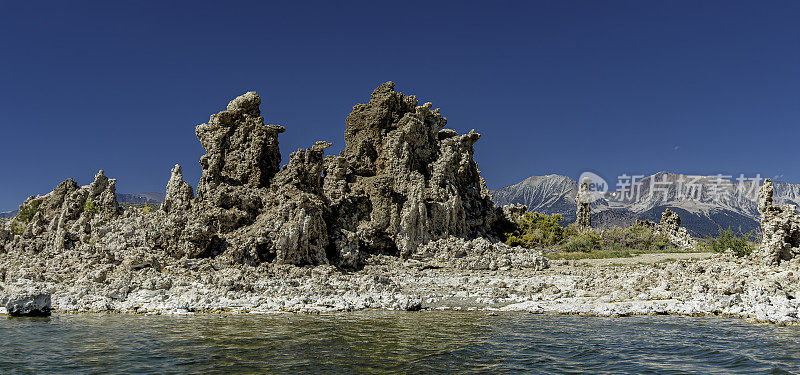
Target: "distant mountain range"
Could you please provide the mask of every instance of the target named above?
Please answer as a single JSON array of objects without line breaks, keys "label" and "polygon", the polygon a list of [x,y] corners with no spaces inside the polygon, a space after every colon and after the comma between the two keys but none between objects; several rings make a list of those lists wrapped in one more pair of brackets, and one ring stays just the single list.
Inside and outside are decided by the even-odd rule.
[{"label": "distant mountain range", "polygon": [[[713,176],[694,176],[663,172],[652,175],[641,178],[635,188],[626,187],[624,193],[609,191],[598,195],[598,199],[592,205],[592,221],[598,227],[632,224],[636,219],[660,220],[661,213],[668,208],[679,214],[685,227],[695,236],[716,235],[719,227],[729,227],[740,232],[758,231],[760,218],[757,208],[758,182]],[[502,205],[517,203],[527,205],[529,210],[547,214],[558,213],[564,217],[564,224],[576,221],[576,197],[578,182],[566,176],[557,175],[532,176],[514,185],[491,191],[495,204]],[[800,185],[775,181],[775,203],[780,204],[791,204],[800,205]],[[616,181],[612,181],[609,190],[616,190]]]},{"label": "distant mountain range", "polygon": [[[122,194],[117,194],[117,199],[119,203],[149,203],[158,204],[163,203],[165,197],[165,193],[150,192],[146,193]],[[0,212],[0,218],[12,218],[16,216],[18,210],[14,210],[12,211],[4,212]]]},{"label": "distant mountain range", "polygon": [[117,194],[117,199],[119,203],[153,203],[158,204],[163,203],[165,197],[164,193],[151,192],[147,193],[123,194]]}]

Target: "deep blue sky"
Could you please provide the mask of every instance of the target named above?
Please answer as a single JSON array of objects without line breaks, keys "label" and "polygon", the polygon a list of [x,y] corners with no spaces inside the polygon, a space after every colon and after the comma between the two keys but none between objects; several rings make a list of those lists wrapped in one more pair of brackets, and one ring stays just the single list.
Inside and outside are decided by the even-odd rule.
[{"label": "deep blue sky", "polygon": [[194,185],[200,176],[198,160],[203,153],[193,129],[239,94],[255,89],[262,97],[265,121],[288,127],[280,139],[284,162],[291,151],[323,139],[334,143],[331,153],[343,149],[344,120],[354,104],[367,101],[372,89],[384,81],[396,81],[397,89],[440,107],[451,127],[462,132],[474,128],[484,136],[476,145],[476,159],[490,188],[505,186],[531,175],[558,173],[576,178],[583,170],[594,170],[613,182],[619,173],[653,173],[661,170],[705,174],[762,174],[800,183],[800,1],[720,1],[570,1],[447,3],[401,1],[387,4],[371,1],[343,6],[332,1],[316,2],[133,2],[3,2],[0,12],[0,158],[3,162],[0,210],[13,209],[30,194],[44,194],[69,176],[87,184],[99,168],[118,181],[118,192],[163,191],[174,163],[183,165],[187,180]]}]

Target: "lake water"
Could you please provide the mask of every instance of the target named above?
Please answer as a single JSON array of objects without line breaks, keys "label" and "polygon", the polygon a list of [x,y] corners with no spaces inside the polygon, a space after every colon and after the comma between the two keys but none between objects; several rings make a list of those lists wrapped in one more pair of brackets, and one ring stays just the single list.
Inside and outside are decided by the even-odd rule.
[{"label": "lake water", "polygon": [[750,324],[740,320],[664,316],[619,318],[603,318],[517,313],[501,313],[494,317],[482,312],[363,312],[322,315],[222,315],[172,316],[100,315],[56,315],[50,318],[22,319],[0,318],[0,373],[317,373],[435,373],[444,372],[477,373],[576,373],[580,372],[647,373],[800,373],[800,328]]}]

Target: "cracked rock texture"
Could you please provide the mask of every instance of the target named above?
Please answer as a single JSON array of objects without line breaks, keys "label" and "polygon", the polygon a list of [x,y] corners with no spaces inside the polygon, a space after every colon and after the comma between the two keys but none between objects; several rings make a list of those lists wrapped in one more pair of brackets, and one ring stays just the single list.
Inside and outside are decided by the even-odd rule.
[{"label": "cracked rock texture", "polygon": [[759,190],[759,202],[758,207],[761,214],[761,227],[763,235],[759,251],[761,255],[768,264],[775,264],[795,258],[800,252],[800,217],[797,213],[795,205],[773,206],[773,182],[767,178]]}]

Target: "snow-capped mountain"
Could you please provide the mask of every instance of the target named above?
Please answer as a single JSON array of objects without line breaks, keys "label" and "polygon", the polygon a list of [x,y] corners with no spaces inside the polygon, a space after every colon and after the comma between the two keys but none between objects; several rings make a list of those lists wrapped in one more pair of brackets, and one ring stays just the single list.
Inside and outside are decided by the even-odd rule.
[{"label": "snow-capped mountain", "polygon": [[[667,208],[679,213],[683,224],[695,236],[715,235],[720,227],[746,232],[759,229],[759,217],[757,202],[759,182],[747,178],[724,176],[698,176],[659,172],[654,175],[617,181],[609,181],[610,189],[592,204],[593,221],[597,226],[621,225],[631,224],[637,218],[658,221],[662,212]],[[529,210],[548,214],[557,213],[563,215],[565,224],[575,220],[577,181],[563,175],[532,176],[516,184],[492,191],[495,204],[500,205],[519,203],[528,206]],[[783,182],[775,182],[775,203],[800,205],[800,185]]]}]

